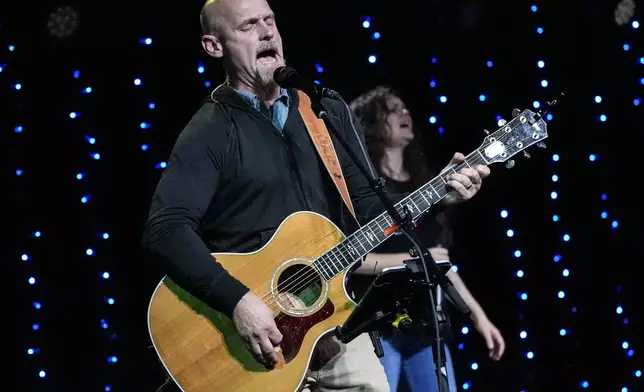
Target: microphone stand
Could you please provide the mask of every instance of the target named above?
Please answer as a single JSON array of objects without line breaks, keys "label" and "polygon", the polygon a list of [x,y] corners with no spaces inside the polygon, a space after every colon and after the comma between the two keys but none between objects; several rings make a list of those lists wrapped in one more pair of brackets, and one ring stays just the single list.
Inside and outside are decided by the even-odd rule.
[{"label": "microphone stand", "polygon": [[[412,247],[410,251],[411,256],[420,258],[420,263],[407,265],[413,270],[419,266],[423,270],[426,282],[430,286],[429,291],[430,299],[434,308],[432,283],[437,283],[450,298],[453,302],[466,316],[470,315],[471,311],[454,287],[452,282],[441,271],[429,252],[428,247],[424,246],[414,231],[414,224],[409,208],[403,207],[406,216],[402,217],[395,207],[392,201],[384,191],[384,179],[369,172],[340,132],[336,129],[321,102],[322,96],[315,91],[305,91],[310,98],[312,108],[317,117],[323,120],[328,128],[342,145],[352,160],[368,181],[371,187],[379,197],[400,231],[410,240]],[[435,369],[438,382],[439,392],[449,392],[449,386],[447,380],[444,343],[440,333],[440,327],[434,311],[435,336],[433,356],[435,364]],[[347,110],[357,142],[362,146],[362,141],[353,124],[351,117],[351,111],[349,107],[339,94],[333,92],[332,96],[342,102]],[[369,164],[370,160],[363,147],[362,150],[365,163]],[[379,314],[373,318],[379,319],[383,316]],[[377,354],[380,347],[376,345]],[[374,342],[374,335],[370,335]]]}]

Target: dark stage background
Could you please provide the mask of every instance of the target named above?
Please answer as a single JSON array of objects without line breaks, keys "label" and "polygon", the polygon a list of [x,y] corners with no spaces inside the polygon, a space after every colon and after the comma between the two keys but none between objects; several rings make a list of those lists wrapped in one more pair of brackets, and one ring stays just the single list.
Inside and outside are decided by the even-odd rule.
[{"label": "dark stage background", "polygon": [[[631,21],[619,27],[614,20],[616,1],[582,1],[491,2],[434,0],[386,2],[274,2],[288,61],[303,73],[341,92],[347,100],[381,83],[399,89],[413,110],[417,131],[437,163],[446,163],[455,150],[468,153],[482,142],[484,128],[495,130],[498,114],[509,120],[512,108],[524,109],[566,93],[552,113],[546,150],[531,149],[531,160],[519,158],[511,171],[495,164],[481,194],[460,209],[453,258],[462,276],[506,339],[507,353],[498,364],[488,359],[482,341],[469,323],[455,315],[456,342],[452,345],[460,389],[479,391],[571,391],[586,387],[596,391],[643,391],[638,364],[639,331],[644,328],[641,309],[641,242],[636,234],[641,210],[641,173],[639,136],[643,129],[644,63],[639,8]],[[4,204],[9,220],[3,240],[3,258],[13,275],[6,301],[15,312],[4,320],[12,324],[15,372],[5,379],[5,391],[153,391],[165,381],[147,332],[146,305],[163,271],[141,256],[140,240],[150,198],[175,138],[210,91],[223,80],[219,65],[208,59],[200,48],[198,18],[201,2],[68,2],[78,13],[78,26],[68,38],[56,38],[47,31],[48,16],[61,4],[53,1],[2,4],[0,36],[0,82]]]}]

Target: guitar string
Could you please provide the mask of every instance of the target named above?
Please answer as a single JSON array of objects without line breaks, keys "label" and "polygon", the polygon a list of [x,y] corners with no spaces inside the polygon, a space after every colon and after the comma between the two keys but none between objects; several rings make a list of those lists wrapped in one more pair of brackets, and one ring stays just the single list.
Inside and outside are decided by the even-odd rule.
[{"label": "guitar string", "polygon": [[[323,258],[330,254],[334,254],[338,249],[339,245],[347,242],[351,244],[352,237],[357,240],[359,245],[366,250],[365,241],[372,247],[367,235],[360,229],[320,257],[312,263],[313,268],[302,271],[294,274],[286,280],[277,285],[277,294],[286,293],[300,290],[313,283],[319,280],[325,280],[324,275],[330,275],[324,270],[318,268],[325,265],[332,273],[335,269]],[[399,202],[396,207],[402,207],[406,204],[405,201],[409,200],[416,206],[421,202],[428,203],[421,193],[423,188],[429,187],[433,188],[433,183],[440,178],[445,185],[445,180],[443,177],[447,170],[418,189],[419,192],[414,192]],[[473,165],[486,164],[486,162],[477,150],[468,156],[464,162],[460,164],[452,166],[449,170],[456,172]],[[262,296],[263,301],[268,299],[269,306],[275,304],[280,300],[270,291]],[[336,274],[331,274],[330,278],[336,276],[358,259],[341,268]],[[379,218],[384,220],[388,224],[387,219],[388,215],[384,214],[372,221],[378,223]],[[329,260],[333,266],[338,267],[332,260]],[[343,253],[339,251],[340,255],[346,260]],[[363,228],[368,228],[371,224],[367,224]],[[318,266],[320,261],[325,264]],[[362,239],[357,237],[362,234]],[[340,261],[336,254],[334,256]],[[430,204],[429,208],[434,205]]]},{"label": "guitar string", "polygon": [[[304,275],[304,277],[290,285],[292,289],[286,290],[278,290],[278,295],[284,292],[288,293],[293,291],[297,292],[300,288],[304,288],[324,279],[324,275],[320,274],[310,270],[306,272],[299,274],[300,276]],[[404,201],[410,199],[415,206],[422,201],[426,201],[419,191],[417,194],[411,194],[407,197],[400,201],[396,207],[400,208],[401,205],[405,205]],[[464,163],[458,166],[453,166],[450,170],[456,172],[466,167],[470,164],[476,165],[485,162],[476,162],[479,158],[478,154],[476,159],[468,159],[469,163]],[[285,306],[280,306],[279,299],[272,295],[268,303],[270,308],[274,311],[278,309],[282,310]],[[388,214],[384,213],[373,221],[384,220],[387,226],[389,223],[387,218],[390,218],[393,223],[393,219],[391,219]],[[420,190],[427,187],[427,185],[433,187],[435,186],[431,184],[439,178],[443,181],[443,185],[445,184],[445,180],[442,176],[438,176],[418,190]],[[357,232],[353,234],[363,234],[363,240],[368,240],[363,232]],[[365,251],[367,251],[365,247],[356,235],[356,238]],[[281,313],[283,314],[277,316],[277,320],[278,319],[287,314]],[[290,298],[288,296],[287,298],[292,305],[294,305]],[[299,285],[294,289],[292,288],[293,284]],[[345,270],[342,268],[336,275]],[[277,304],[277,309],[272,306]],[[370,248],[374,246],[369,243]],[[352,238],[348,238],[349,241]],[[318,297],[316,300],[320,298]]]},{"label": "guitar string", "polygon": [[[384,213],[353,234],[316,260],[312,264],[314,268],[299,272],[288,278],[285,282],[279,283],[277,287],[279,293],[293,291],[293,286],[298,285],[297,290],[319,280],[326,280],[322,271],[318,269],[317,263],[321,261],[333,272],[334,270],[323,258],[328,255],[334,253],[340,245],[348,242],[352,247],[351,241],[353,237],[358,240],[358,244],[366,250],[364,243],[364,239],[372,246],[362,229],[383,218],[387,224],[388,214]],[[396,207],[405,205],[404,200],[410,199],[415,206],[421,201],[427,202],[423,196],[422,191],[418,191],[429,186],[436,192],[433,188],[433,182],[440,178],[445,184],[445,179],[441,176],[449,170],[455,173],[464,168],[480,164],[488,164],[481,152],[479,148],[468,155],[462,163],[451,167],[399,202]],[[279,301],[270,290],[261,299],[268,299],[269,307],[275,304]],[[501,133],[501,137],[496,140],[500,141],[511,137],[513,132]],[[343,272],[350,265],[358,259],[340,269],[337,273],[331,274],[330,279]],[[518,116],[509,123],[504,125],[502,129],[509,126],[512,131],[515,127],[510,124],[519,120]],[[356,237],[360,234],[363,236],[363,240]],[[343,253],[340,250],[340,254],[346,260]],[[336,255],[334,256],[340,261]],[[492,136],[496,135],[497,131]],[[414,198],[418,199],[416,202]],[[335,262],[331,261],[335,265]]]},{"label": "guitar string", "polygon": [[[480,164],[487,164],[487,162],[482,156],[482,155],[479,150],[482,148],[479,148],[471,153],[465,158],[465,162],[459,164],[457,169],[454,169],[455,165],[447,169],[456,172],[456,171],[466,167],[468,165],[467,161],[471,158],[476,161],[471,163],[475,165]],[[304,274],[309,274],[315,276],[316,278],[319,274],[314,271],[302,271],[304,272],[297,273],[286,279],[285,281],[278,284],[278,291],[279,293],[280,285],[285,289],[284,285],[292,285],[293,282],[288,282],[299,278]],[[425,187],[428,185],[432,185],[433,182],[439,178],[441,178],[445,183],[445,180],[439,175],[427,183],[422,186]],[[499,138],[499,142],[502,139],[506,139],[510,137],[512,133],[501,133],[502,137]],[[511,129],[513,129],[512,123],[517,121],[518,118],[514,118],[510,123],[506,124],[503,128],[508,127],[506,126],[511,126]],[[323,267],[326,266],[329,270],[334,271],[334,269],[330,267],[328,263],[326,261],[322,260],[324,263]],[[266,298],[270,296],[274,296],[272,292],[269,292],[265,294],[263,298]],[[337,250],[337,246],[331,249],[331,251],[326,253],[333,253]],[[346,261],[346,257],[344,257],[344,255],[340,250],[340,256],[342,256]],[[352,264],[353,262],[357,261],[357,259],[348,263],[348,264]],[[360,231],[358,231],[358,233],[363,235],[365,234]],[[320,259],[326,255],[327,254],[325,254],[317,260],[316,261],[320,260]],[[360,245],[364,248],[364,247],[360,241],[359,240]],[[341,270],[336,273],[338,273],[342,272],[343,268]],[[322,270],[322,272],[326,273],[326,270]],[[339,259],[336,254],[335,256],[339,261]],[[482,158],[482,162],[478,160]],[[442,173],[440,174],[442,174],[448,171],[447,170]],[[492,136],[496,135],[497,131]],[[336,274],[332,274],[333,277]],[[346,242],[348,241],[344,241],[342,243]],[[350,237],[346,239],[350,239]]]},{"label": "guitar string", "polygon": [[[312,270],[308,270],[297,273],[287,279],[287,281],[278,284],[278,293],[296,291],[320,279],[320,275],[324,280],[324,275],[321,271],[328,275],[326,271],[315,268],[318,271]],[[417,194],[411,194],[400,202],[398,203],[404,205],[405,199],[410,199],[414,205],[416,205],[423,201],[428,202],[419,191]],[[464,163],[455,168],[453,167],[449,169],[455,172],[472,164],[475,165],[485,162],[479,162],[481,156],[477,155],[475,159],[468,159],[469,163]],[[363,235],[363,239],[361,240],[355,236],[361,246],[368,252],[367,248],[364,246],[365,240],[368,242],[370,247],[373,247],[363,232],[359,231],[353,234]],[[334,271],[323,258],[327,255],[333,253],[337,250],[338,246],[337,246],[314,262],[313,265],[315,267],[316,262],[320,261],[324,262],[331,271]],[[384,218],[386,224],[389,224],[386,219],[389,215],[381,214],[382,215],[372,221],[378,223],[377,221]],[[276,302],[278,301],[270,291],[262,299],[269,298]],[[425,188],[439,178],[444,181],[446,181],[440,176],[438,176],[418,190]],[[331,275],[330,278],[342,272],[348,266],[357,260],[354,261],[343,267],[336,273]],[[342,242],[351,242],[351,235],[347,240]],[[292,289],[294,285],[298,285],[296,289]],[[288,284],[285,282],[292,280]],[[369,224],[364,227],[367,227],[371,224]]]}]

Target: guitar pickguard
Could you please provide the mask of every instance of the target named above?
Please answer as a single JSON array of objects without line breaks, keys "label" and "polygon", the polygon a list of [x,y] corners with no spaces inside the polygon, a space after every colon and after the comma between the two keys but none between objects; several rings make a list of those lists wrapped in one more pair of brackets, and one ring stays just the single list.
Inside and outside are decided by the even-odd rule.
[{"label": "guitar pickguard", "polygon": [[283,339],[280,346],[286,363],[289,363],[292,359],[296,357],[302,345],[306,333],[315,325],[329,318],[335,312],[335,306],[328,298],[326,302],[316,313],[302,317],[296,317],[281,312],[275,319],[276,325],[283,335]]}]

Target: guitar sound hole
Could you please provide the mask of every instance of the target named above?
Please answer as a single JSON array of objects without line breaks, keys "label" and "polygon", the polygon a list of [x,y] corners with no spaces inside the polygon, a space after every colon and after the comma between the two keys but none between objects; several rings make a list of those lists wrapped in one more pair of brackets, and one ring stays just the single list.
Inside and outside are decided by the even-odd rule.
[{"label": "guitar sound hole", "polygon": [[280,306],[286,313],[294,315],[306,315],[317,309],[322,302],[320,300],[324,293],[325,285],[320,275],[312,266],[303,264],[297,264],[286,267],[281,273],[277,281],[277,301]]}]

